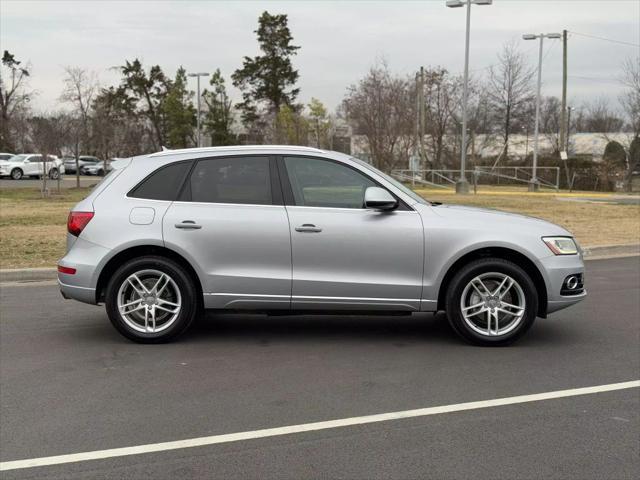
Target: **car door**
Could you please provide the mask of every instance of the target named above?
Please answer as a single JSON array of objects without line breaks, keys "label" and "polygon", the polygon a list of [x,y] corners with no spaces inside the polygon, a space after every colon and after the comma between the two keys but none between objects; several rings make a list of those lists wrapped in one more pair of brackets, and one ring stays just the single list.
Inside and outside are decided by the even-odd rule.
[{"label": "car door", "polygon": [[292,259],[293,264],[292,309],[375,310],[379,309],[419,311],[422,288],[423,264],[423,229],[420,215],[402,202],[397,210],[384,212],[364,208],[364,193],[367,187],[380,185],[361,171],[346,164],[323,158],[289,156],[281,159],[278,167],[287,174],[281,174],[291,229]]},{"label": "car door", "polygon": [[35,176],[41,174],[42,156],[40,155],[30,155],[25,159],[24,164],[24,176]]},{"label": "car door", "polygon": [[210,158],[197,160],[178,200],[172,203],[163,220],[163,235],[166,245],[183,252],[201,272],[206,308],[290,309],[291,287],[291,250],[288,217],[284,206],[274,158],[266,156],[235,156]]}]

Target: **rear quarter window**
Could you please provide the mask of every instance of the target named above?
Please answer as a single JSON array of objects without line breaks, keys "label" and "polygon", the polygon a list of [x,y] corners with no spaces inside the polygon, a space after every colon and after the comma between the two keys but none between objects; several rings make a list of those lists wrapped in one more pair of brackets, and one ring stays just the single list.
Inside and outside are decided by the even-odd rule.
[{"label": "rear quarter window", "polygon": [[147,199],[172,201],[176,199],[179,193],[179,190],[191,166],[192,161],[186,161],[172,164],[162,167],[153,172],[129,192],[128,197]]}]

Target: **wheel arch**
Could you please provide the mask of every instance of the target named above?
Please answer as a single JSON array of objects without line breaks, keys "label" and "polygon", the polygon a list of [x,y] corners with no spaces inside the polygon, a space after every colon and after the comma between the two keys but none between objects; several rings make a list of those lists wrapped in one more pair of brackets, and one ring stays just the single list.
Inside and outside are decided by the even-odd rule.
[{"label": "wheel arch", "polygon": [[113,274],[121,265],[129,260],[143,256],[153,255],[167,258],[174,261],[183,267],[187,272],[193,281],[198,294],[199,303],[201,308],[203,305],[203,291],[201,281],[196,271],[186,258],[173,250],[160,245],[137,245],[125,249],[110,258],[101,270],[96,285],[96,303],[104,301],[104,297],[107,285],[109,280]]},{"label": "wheel arch", "polygon": [[437,310],[444,310],[446,293],[450,283],[455,274],[465,265],[472,261],[483,258],[499,258],[513,262],[524,270],[531,278],[536,288],[538,296],[538,316],[546,319],[547,311],[547,290],[545,281],[543,275],[533,261],[523,253],[506,247],[491,246],[479,248],[466,253],[459,258],[449,267],[440,284],[438,292]]}]

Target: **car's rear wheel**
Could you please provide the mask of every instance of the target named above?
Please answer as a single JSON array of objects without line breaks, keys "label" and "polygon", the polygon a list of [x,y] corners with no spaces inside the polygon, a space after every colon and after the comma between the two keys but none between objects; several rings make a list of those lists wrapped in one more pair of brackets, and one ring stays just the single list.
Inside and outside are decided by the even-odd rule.
[{"label": "car's rear wheel", "polygon": [[11,178],[14,180],[20,180],[23,176],[23,171],[19,168],[14,168],[11,172]]},{"label": "car's rear wheel", "polygon": [[59,175],[59,171],[56,169],[52,169],[51,171],[50,169],[49,175],[50,179],[54,180],[58,179]]},{"label": "car's rear wheel", "polygon": [[537,315],[538,297],[536,287],[528,274],[515,263],[500,258],[486,258],[474,261],[463,267],[452,279],[447,292],[446,299],[447,316],[454,331],[468,342],[479,345],[500,346],[509,344],[521,337],[532,325]]},{"label": "car's rear wheel", "polygon": [[134,341],[142,343],[162,343],[174,339],[189,327],[197,314],[198,307],[197,291],[191,278],[184,268],[170,259],[154,256],[146,256],[127,262],[115,272],[107,287],[105,299],[107,313],[114,327],[124,336]]}]

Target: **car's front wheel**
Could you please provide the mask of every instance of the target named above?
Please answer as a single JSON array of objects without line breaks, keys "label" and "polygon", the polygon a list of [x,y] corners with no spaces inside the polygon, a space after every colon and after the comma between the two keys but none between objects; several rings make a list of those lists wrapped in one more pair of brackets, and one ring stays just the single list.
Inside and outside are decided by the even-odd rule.
[{"label": "car's front wheel", "polygon": [[57,180],[59,176],[59,171],[56,169],[52,169],[49,173],[49,175],[50,179],[55,180]]},{"label": "car's front wheel", "polygon": [[485,258],[471,262],[456,273],[449,285],[446,297],[447,316],[454,331],[464,339],[473,344],[491,346],[500,346],[509,344],[521,337],[532,325],[537,315],[538,297],[536,287],[528,274],[519,266],[512,262],[498,258]]},{"label": "car's front wheel", "polygon": [[11,178],[14,180],[20,180],[23,176],[23,171],[19,168],[14,168],[11,172]]},{"label": "car's front wheel", "polygon": [[184,268],[170,259],[154,256],[146,256],[127,262],[115,272],[107,287],[105,299],[107,313],[114,327],[124,336],[139,343],[161,343],[169,341],[181,334],[191,325],[198,311],[197,291],[191,278]]}]

